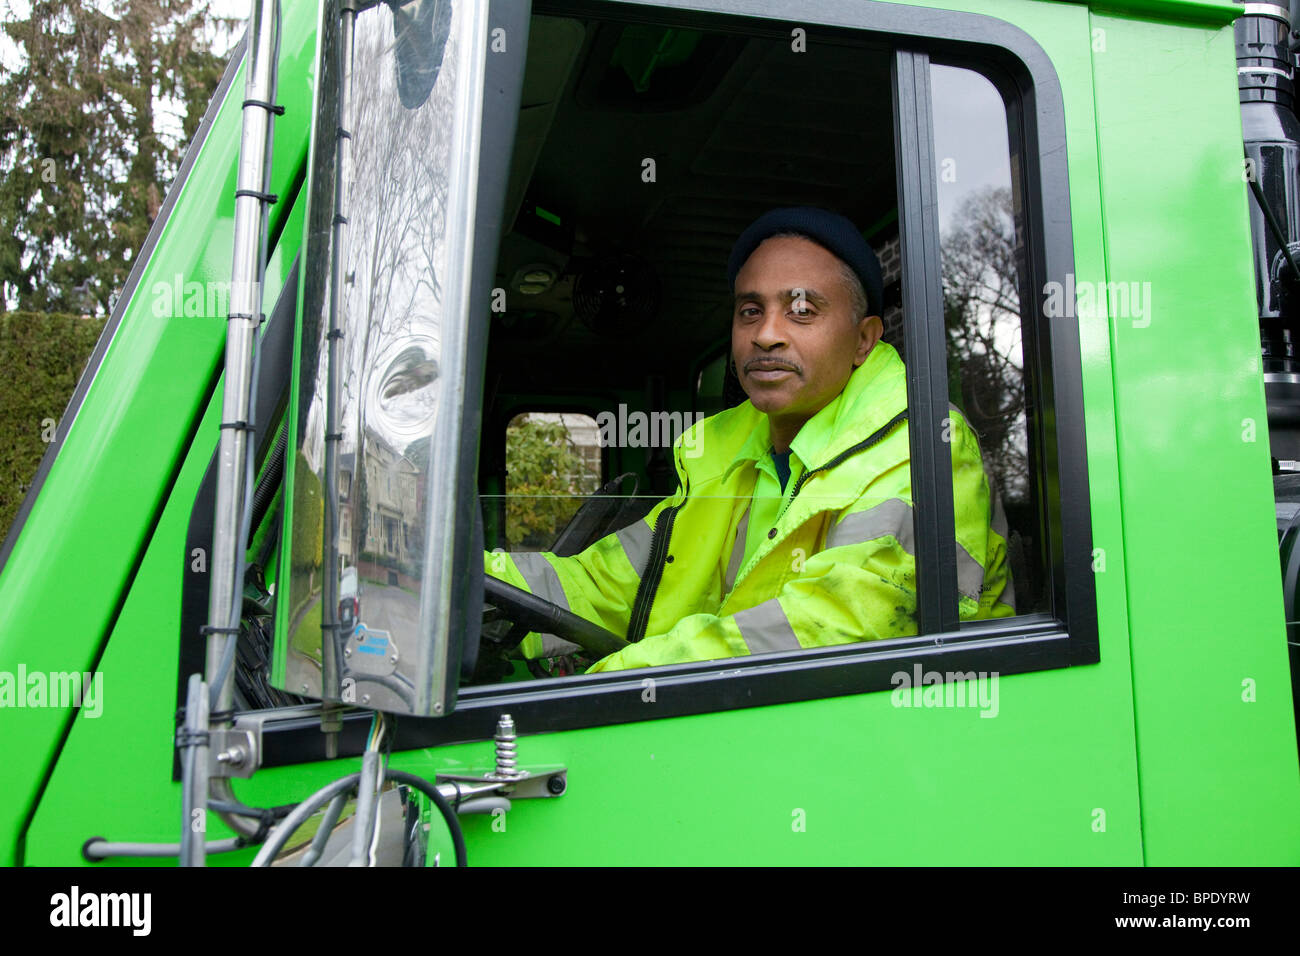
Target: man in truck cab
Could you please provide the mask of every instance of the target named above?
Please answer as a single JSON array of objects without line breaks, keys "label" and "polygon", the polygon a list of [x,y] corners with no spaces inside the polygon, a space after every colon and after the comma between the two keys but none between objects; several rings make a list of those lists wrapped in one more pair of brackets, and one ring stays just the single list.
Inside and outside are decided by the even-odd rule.
[{"label": "man in truck cab", "polygon": [[[804,207],[770,210],[749,226],[736,241],[727,267],[735,295],[730,356],[748,401],[699,422],[673,446],[679,489],[643,519],[568,558],[544,553],[488,554],[486,571],[622,635],[633,643],[593,664],[592,672],[784,651],[916,634],[916,587],[905,369],[896,349],[881,340],[881,272],[876,256],[849,219],[823,210]],[[977,436],[955,409],[950,426],[961,619],[1009,616],[1015,612],[1003,519],[982,465]],[[544,653],[541,636],[531,633],[520,648],[529,658]]]}]

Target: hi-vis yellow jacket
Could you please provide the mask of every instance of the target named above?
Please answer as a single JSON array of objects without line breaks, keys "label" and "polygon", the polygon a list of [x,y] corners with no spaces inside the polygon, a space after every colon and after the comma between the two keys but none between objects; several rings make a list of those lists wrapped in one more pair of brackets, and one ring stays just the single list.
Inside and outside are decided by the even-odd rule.
[{"label": "hi-vis yellow jacket", "polygon": [[[904,365],[894,349],[881,341],[849,379],[841,396],[804,424],[797,440],[808,460],[787,491],[779,518],[742,566],[757,470],[754,461],[741,455],[755,429],[767,430],[766,417],[747,402],[699,422],[673,445],[680,488],[642,520],[589,546],[582,554],[563,558],[547,553],[487,554],[487,572],[566,608],[635,643],[597,662],[588,672],[722,658],[916,634],[916,584]],[[961,619],[1008,616],[1014,613],[1014,595],[1007,562],[1005,518],[986,478],[976,435],[953,409],[951,438]],[[541,637],[531,633],[521,647],[528,657],[541,655]]]}]

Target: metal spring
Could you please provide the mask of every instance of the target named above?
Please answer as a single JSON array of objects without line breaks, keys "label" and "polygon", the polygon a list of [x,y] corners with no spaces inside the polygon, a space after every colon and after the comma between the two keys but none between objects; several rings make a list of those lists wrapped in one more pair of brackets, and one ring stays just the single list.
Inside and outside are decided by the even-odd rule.
[{"label": "metal spring", "polygon": [[496,741],[495,759],[496,763],[496,772],[500,775],[512,775],[517,772],[517,763],[516,759],[517,745],[515,739],[508,739],[497,736]]},{"label": "metal spring", "polygon": [[517,764],[517,741],[514,724],[509,715],[502,715],[498,723],[497,732],[494,738],[495,742],[495,776],[502,777],[512,777],[518,775]]}]

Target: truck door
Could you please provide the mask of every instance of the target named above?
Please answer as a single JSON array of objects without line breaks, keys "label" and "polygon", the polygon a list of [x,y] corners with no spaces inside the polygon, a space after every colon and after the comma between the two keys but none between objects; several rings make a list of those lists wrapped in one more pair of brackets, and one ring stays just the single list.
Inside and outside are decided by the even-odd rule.
[{"label": "truck door", "polygon": [[[356,268],[308,262],[296,411],[295,509],[321,489],[323,532],[321,568],[356,567],[362,627],[312,664],[293,659],[330,627],[335,596],[312,564],[291,570],[280,617],[285,689],[437,719],[399,722],[397,746],[409,761],[461,777],[490,774],[498,729],[512,724],[522,737],[497,753],[508,765],[566,768],[553,799],[520,799],[465,819],[466,840],[475,862],[690,862],[707,858],[914,862],[964,844],[975,859],[1140,861],[1129,678],[1120,655],[1098,670],[1099,648],[1077,323],[1053,322],[1039,289],[1064,288],[1074,271],[1060,86],[1050,60],[1016,27],[978,16],[938,14],[918,27],[900,7],[865,4],[816,19],[778,2],[745,19],[695,1],[665,6],[533,4],[526,48],[507,30],[505,57],[526,55],[516,133],[490,142],[489,110],[430,115],[447,130],[429,156],[385,146],[363,162],[355,130],[340,170],[367,207],[312,211],[310,229]],[[847,209],[889,270],[884,341],[907,368],[909,504],[890,545],[915,558],[917,590],[897,607],[896,633],[859,632],[820,642],[793,624],[785,642],[760,626],[746,656],[608,673],[572,674],[603,655],[541,641],[543,668],[514,628],[478,641],[477,659],[501,658],[442,700],[422,693],[448,677],[415,660],[428,648],[476,631],[463,556],[480,554],[464,504],[476,479],[488,514],[501,507],[504,426],[521,410],[586,411],[618,436],[602,448],[608,480],[629,469],[662,497],[685,496],[682,442],[664,448],[655,423],[705,407],[702,372],[730,331],[733,290],[720,281],[734,237],[766,207],[802,204]],[[995,619],[974,616],[981,586],[966,579],[972,543],[957,540],[957,515],[971,504],[951,447],[954,429],[979,448],[1009,509],[980,499],[1007,550],[1017,595]],[[594,583],[584,606],[557,554],[515,555],[528,590],[562,612],[584,610],[621,638],[618,600]],[[483,116],[476,189],[399,186],[403,162],[458,162],[441,148],[467,116]],[[1071,718],[1035,689],[1080,674],[1110,687],[1089,699],[1106,713],[1082,760],[1054,746]],[[716,589],[715,611],[737,580],[674,582],[672,565],[741,533],[723,517],[699,539],[663,545],[661,602],[681,588]],[[869,789],[873,805],[899,807],[934,826],[917,844],[893,843],[859,801]],[[427,217],[463,215],[473,192],[474,247],[418,246]],[[650,567],[659,530],[639,519],[622,528],[623,559],[635,573]],[[1008,841],[978,820],[1036,821],[1036,841]],[[337,335],[326,317],[332,295],[371,330]],[[410,118],[402,82],[388,83],[394,116],[374,127],[384,136]],[[313,196],[326,195],[326,122],[318,114]],[[1054,811],[1084,794],[1103,813],[1093,823]],[[1016,742],[1003,773],[988,771],[995,737]],[[823,585],[799,583],[812,546],[793,565],[790,601]],[[368,717],[342,714],[344,749]],[[933,762],[972,787],[938,787]],[[488,548],[509,546],[499,510]],[[473,471],[473,444],[483,417],[482,467]],[[470,375],[476,353],[487,366],[482,381]],[[444,311],[430,325],[423,297]],[[433,385],[461,380],[452,396]],[[1022,702],[1007,710],[998,689]]]}]

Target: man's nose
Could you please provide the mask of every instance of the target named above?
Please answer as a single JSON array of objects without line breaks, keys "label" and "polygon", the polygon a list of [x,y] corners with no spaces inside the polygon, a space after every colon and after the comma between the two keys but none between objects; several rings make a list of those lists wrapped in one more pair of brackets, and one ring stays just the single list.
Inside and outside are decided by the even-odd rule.
[{"label": "man's nose", "polygon": [[779,305],[774,305],[765,309],[761,320],[754,329],[753,335],[755,344],[765,350],[771,350],[785,344],[784,325],[784,309]]}]

